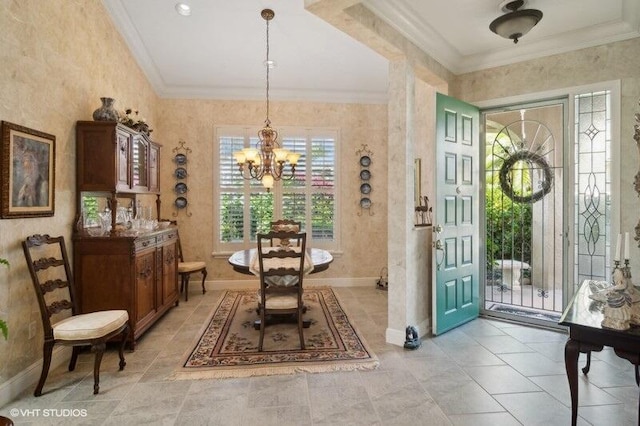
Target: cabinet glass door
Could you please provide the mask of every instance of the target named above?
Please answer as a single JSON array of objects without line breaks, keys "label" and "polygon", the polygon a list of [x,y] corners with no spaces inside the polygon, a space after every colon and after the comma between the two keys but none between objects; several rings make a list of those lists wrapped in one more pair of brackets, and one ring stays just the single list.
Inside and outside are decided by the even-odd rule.
[{"label": "cabinet glass door", "polygon": [[133,141],[132,152],[132,185],[134,189],[142,189],[146,190],[148,187],[148,142],[141,137],[135,137]]}]

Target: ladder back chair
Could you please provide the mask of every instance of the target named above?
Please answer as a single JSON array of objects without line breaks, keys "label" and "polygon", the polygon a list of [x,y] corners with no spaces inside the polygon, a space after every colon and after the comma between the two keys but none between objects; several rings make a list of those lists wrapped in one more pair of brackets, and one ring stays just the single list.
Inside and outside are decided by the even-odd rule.
[{"label": "ladder back chair", "polygon": [[[270,231],[279,232],[293,232],[297,233],[301,232],[301,222],[291,220],[287,219],[280,219],[275,221],[271,221],[270,226]],[[278,239],[270,241],[272,246],[277,245],[287,246],[291,243],[287,239],[277,240]]]},{"label": "ladder back chair", "polygon": [[205,281],[207,274],[206,263],[203,261],[185,261],[183,255],[181,244],[181,239],[178,232],[178,253],[179,257],[178,268],[178,272],[181,282],[180,291],[185,293],[185,301],[188,301],[188,289],[190,277],[190,274],[200,272],[202,275],[202,294],[206,293]]},{"label": "ladder back chair", "polygon": [[130,331],[128,311],[124,310],[106,310],[80,314],[75,286],[68,259],[64,238],[45,235],[28,236],[22,243],[25,257],[39,305],[44,332],[43,359],[42,371],[33,396],[40,396],[50,368],[53,348],[56,343],[73,346],[68,371],[74,371],[81,346],[90,346],[95,355],[94,366],[94,395],[99,393],[99,374],[101,362],[108,340],[119,335],[122,336],[119,351],[119,370],[123,370],[126,364],[124,357],[124,348]]},{"label": "ladder back chair", "polygon": [[[301,349],[305,349],[303,330],[303,317],[304,305],[302,300],[303,292],[303,282],[306,247],[306,233],[292,232],[274,232],[264,234],[260,233],[257,236],[260,290],[259,294],[260,332],[258,350],[262,352],[267,315],[276,315],[290,314],[296,315]],[[270,244],[273,239],[287,239],[294,243],[296,247],[271,247]]]}]

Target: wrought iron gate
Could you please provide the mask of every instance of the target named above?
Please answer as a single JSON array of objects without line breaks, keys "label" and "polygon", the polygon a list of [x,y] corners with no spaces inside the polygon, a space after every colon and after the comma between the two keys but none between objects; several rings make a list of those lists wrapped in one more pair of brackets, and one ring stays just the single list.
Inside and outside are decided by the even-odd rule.
[{"label": "wrought iron gate", "polygon": [[499,316],[520,316],[535,320],[557,321],[563,308],[563,218],[565,199],[563,192],[563,175],[564,103],[555,103],[524,109],[485,113],[486,152],[485,209],[486,237],[486,284],[484,296],[484,310]]}]

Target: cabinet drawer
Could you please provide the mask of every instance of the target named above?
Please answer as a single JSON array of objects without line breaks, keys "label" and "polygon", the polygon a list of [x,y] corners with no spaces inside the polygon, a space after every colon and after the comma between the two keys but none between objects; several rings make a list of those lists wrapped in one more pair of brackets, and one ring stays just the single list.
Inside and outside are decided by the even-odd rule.
[{"label": "cabinet drawer", "polygon": [[146,249],[154,247],[156,244],[156,238],[157,237],[152,237],[143,238],[136,240],[134,244],[136,253]]},{"label": "cabinet drawer", "polygon": [[176,230],[172,230],[157,236],[157,244],[165,244],[177,240],[177,232]]}]

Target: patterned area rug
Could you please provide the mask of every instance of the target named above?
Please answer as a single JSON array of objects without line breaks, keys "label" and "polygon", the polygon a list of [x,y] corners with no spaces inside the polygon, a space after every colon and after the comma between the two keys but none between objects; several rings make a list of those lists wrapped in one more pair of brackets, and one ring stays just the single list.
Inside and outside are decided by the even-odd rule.
[{"label": "patterned area rug", "polygon": [[214,311],[195,347],[179,370],[173,373],[172,379],[190,379],[252,376],[257,375],[290,374],[297,372],[320,372],[341,370],[372,369],[378,366],[377,358],[350,322],[331,288],[305,288],[304,301],[307,310],[303,318],[312,322],[304,331],[306,349],[301,351],[296,321],[285,324],[271,324],[266,327],[263,352],[257,352],[259,330],[254,330],[253,321],[259,317],[256,312],[257,300],[257,290],[227,291]]}]

